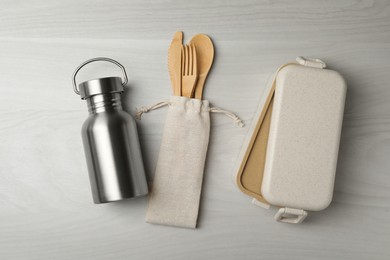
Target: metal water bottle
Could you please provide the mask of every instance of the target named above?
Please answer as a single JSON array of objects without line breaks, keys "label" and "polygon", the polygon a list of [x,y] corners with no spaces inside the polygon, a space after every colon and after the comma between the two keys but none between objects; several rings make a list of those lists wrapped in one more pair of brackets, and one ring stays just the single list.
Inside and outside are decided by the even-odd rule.
[{"label": "metal water bottle", "polygon": [[[80,95],[82,99],[87,101],[89,116],[84,123],[82,127],[82,136],[89,174],[94,203],[105,203],[134,197],[143,196],[148,194],[148,189],[141,152],[136,125],[135,121],[132,116],[122,109],[121,100],[121,95],[128,80],[125,69],[121,64],[114,60],[106,58],[95,58],[84,62],[76,69],[73,75],[73,85],[75,93]],[[120,77],[109,77],[90,80],[76,85],[76,76],[79,70],[87,64],[96,61],[105,61],[113,63],[117,65],[121,68],[124,75],[123,83]]]}]

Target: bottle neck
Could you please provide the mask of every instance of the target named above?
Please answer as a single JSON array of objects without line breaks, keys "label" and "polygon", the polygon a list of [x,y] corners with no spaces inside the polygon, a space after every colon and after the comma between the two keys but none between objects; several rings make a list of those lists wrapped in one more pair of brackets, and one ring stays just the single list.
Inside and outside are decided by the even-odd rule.
[{"label": "bottle neck", "polygon": [[122,110],[122,106],[121,102],[120,93],[112,93],[108,94],[103,94],[91,96],[90,98],[86,99],[88,107],[89,114],[94,114],[111,111],[115,111]]}]

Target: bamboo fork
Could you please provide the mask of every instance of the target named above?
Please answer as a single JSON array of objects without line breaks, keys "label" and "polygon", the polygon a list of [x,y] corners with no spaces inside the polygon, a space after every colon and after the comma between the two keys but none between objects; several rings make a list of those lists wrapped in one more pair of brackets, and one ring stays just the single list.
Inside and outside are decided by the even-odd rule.
[{"label": "bamboo fork", "polygon": [[181,47],[182,65],[181,67],[182,71],[182,75],[181,90],[182,96],[190,98],[193,96],[195,89],[196,83],[198,76],[196,48],[193,44],[187,44],[187,45]]}]

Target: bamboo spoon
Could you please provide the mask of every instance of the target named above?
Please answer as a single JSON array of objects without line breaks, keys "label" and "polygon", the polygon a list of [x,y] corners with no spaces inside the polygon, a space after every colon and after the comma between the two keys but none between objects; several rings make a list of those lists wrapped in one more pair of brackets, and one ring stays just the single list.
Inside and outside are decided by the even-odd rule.
[{"label": "bamboo spoon", "polygon": [[197,55],[195,46],[191,44],[188,44],[183,47],[183,45],[181,49],[182,64],[181,68],[182,72],[182,83],[181,92],[182,96],[190,98],[193,96],[196,84],[198,74],[197,73]]},{"label": "bamboo spoon", "polygon": [[190,44],[193,44],[195,46],[197,54],[198,73],[198,77],[196,85],[194,97],[198,99],[202,99],[203,92],[205,81],[213,63],[214,53],[214,48],[213,44],[211,40],[207,35],[203,34],[197,34],[191,39]]}]

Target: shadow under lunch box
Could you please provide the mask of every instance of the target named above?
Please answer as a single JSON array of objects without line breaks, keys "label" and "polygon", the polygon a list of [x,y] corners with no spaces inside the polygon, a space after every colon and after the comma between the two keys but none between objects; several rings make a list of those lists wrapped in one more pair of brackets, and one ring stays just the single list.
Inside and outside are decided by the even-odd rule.
[{"label": "shadow under lunch box", "polygon": [[333,194],[335,176],[346,93],[346,83],[340,74],[332,70],[325,69],[325,63],[317,59],[307,59],[299,56],[296,63],[289,63],[282,66],[275,74],[273,81],[268,84],[242,150],[236,172],[236,182],[241,191],[253,198],[253,203],[266,208],[273,205],[281,208],[275,216],[276,221],[288,223],[301,223],[307,215],[307,211],[319,211],[325,209],[331,202]]}]

